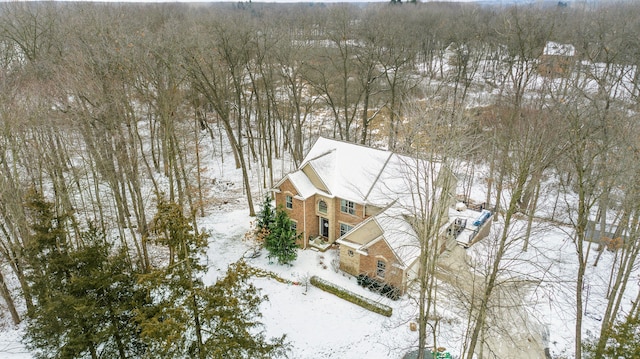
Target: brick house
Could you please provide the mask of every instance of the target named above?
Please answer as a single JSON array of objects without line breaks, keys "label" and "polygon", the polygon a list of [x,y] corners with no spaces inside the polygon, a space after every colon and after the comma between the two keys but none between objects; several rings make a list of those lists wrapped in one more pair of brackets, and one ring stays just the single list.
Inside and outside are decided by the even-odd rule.
[{"label": "brick house", "polygon": [[412,280],[417,276],[417,269],[419,253],[418,239],[417,235],[409,223],[403,217],[401,213],[388,210],[368,218],[348,233],[337,240],[340,245],[340,270],[356,276],[363,274],[375,280],[390,284],[404,293]]},{"label": "brick house", "polygon": [[288,174],[273,187],[276,206],[285,208],[296,225],[298,232],[302,234],[299,245],[304,249],[315,247],[323,251],[339,237],[370,216],[380,211],[381,207],[368,200],[367,193],[376,182],[377,175],[381,172],[391,153],[385,151],[320,137],[312,147],[297,171]]},{"label": "brick house", "polygon": [[[419,178],[423,173],[441,183],[449,183],[445,190],[450,193],[451,203],[446,203],[443,208],[451,207],[444,215],[452,218],[452,222],[445,225],[442,230],[445,234],[456,221],[461,222],[461,211],[455,211],[456,198],[453,194],[457,183],[451,172],[441,170],[439,166],[390,152],[350,143],[320,137],[311,148],[299,168],[281,179],[272,189],[277,206],[287,211],[301,237],[299,246],[304,249],[312,248],[323,251],[335,244],[340,246],[340,270],[356,276],[363,274],[377,281],[394,286],[404,292],[417,271],[419,252],[418,237],[407,219],[416,196],[418,185],[424,185],[426,178]],[[441,251],[478,233],[478,226],[469,223],[467,237],[458,235],[467,227],[458,226],[455,236],[443,236]],[[454,181],[442,181],[445,177]]]},{"label": "brick house", "polygon": [[549,41],[546,44],[541,57],[539,58],[538,71],[542,76],[552,77],[565,76],[570,72],[576,60],[576,51],[574,46],[569,44],[562,44]]}]

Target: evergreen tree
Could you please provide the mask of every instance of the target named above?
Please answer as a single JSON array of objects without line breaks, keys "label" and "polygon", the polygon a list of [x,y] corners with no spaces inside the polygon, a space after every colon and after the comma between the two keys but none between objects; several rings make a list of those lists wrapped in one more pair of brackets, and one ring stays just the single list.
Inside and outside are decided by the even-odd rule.
[{"label": "evergreen tree", "polygon": [[[32,291],[37,291],[41,296],[46,297],[52,289],[49,285],[55,285],[65,277],[68,257],[68,242],[64,224],[65,217],[54,214],[53,204],[45,200],[43,196],[32,189],[26,196],[25,206],[32,233],[25,241],[24,248],[24,258],[28,267],[28,275],[31,280],[30,286]],[[51,281],[36,281],[41,277],[51,277]]]},{"label": "evergreen tree", "polygon": [[205,344],[210,358],[241,359],[248,358],[267,359],[285,356],[289,345],[285,340],[285,335],[267,340],[261,328],[262,324],[256,320],[262,316],[259,310],[260,304],[269,298],[259,295],[259,290],[249,282],[251,276],[250,269],[245,262],[241,261],[229,266],[225,277],[206,290],[206,297],[210,309],[204,313],[204,318],[209,324],[212,335],[208,337]]},{"label": "evergreen tree", "polygon": [[300,238],[294,226],[294,222],[289,217],[286,211],[281,208],[279,208],[276,212],[275,220],[267,237],[264,245],[269,252],[269,257],[275,257],[280,264],[289,264],[297,258],[297,248],[296,240]]},{"label": "evergreen tree", "polygon": [[255,236],[257,241],[264,244],[264,243],[271,232],[271,228],[273,227],[275,220],[275,213],[274,208],[272,204],[272,199],[267,195],[262,203],[262,207],[257,216],[256,231]]},{"label": "evergreen tree", "polygon": [[150,303],[138,311],[138,318],[141,328],[141,336],[149,347],[148,358],[269,358],[285,349],[284,337],[267,342],[262,333],[255,330],[261,325],[254,320],[259,317],[259,304],[267,298],[259,296],[257,290],[247,282],[248,272],[230,267],[226,277],[211,287],[205,286],[201,279],[206,268],[198,261],[205,251],[207,242],[205,234],[197,235],[193,233],[192,227],[179,206],[160,198],[158,202],[158,211],[154,219],[155,231],[159,236],[158,241],[170,247],[171,256],[169,265],[141,276],[141,282],[147,292]]},{"label": "evergreen tree", "polygon": [[[608,334],[609,339],[602,355],[607,358],[640,358],[640,318],[633,316],[628,316],[625,320],[617,323],[611,328]],[[593,358],[600,356],[596,354],[597,340],[585,344],[585,351],[586,357]]]},{"label": "evergreen tree", "polygon": [[257,228],[261,229],[264,228],[270,228],[275,220],[275,213],[271,198],[268,194],[263,200],[262,207],[258,214],[257,219]]},{"label": "evergreen tree", "polygon": [[141,336],[149,346],[148,358],[174,358],[183,357],[204,358],[203,340],[201,312],[205,309],[202,300],[202,291],[204,286],[199,277],[205,269],[199,260],[206,247],[206,234],[202,233],[196,236],[191,225],[178,204],[167,201],[159,195],[157,206],[157,212],[153,220],[153,228],[159,243],[166,245],[169,249],[169,262],[167,267],[154,270],[141,276],[140,281],[148,294],[149,304],[138,311],[138,319],[142,328]]},{"label": "evergreen tree", "polygon": [[82,247],[74,248],[67,242],[64,221],[54,215],[52,204],[45,201],[41,195],[33,192],[28,199],[26,206],[31,217],[33,232],[29,242],[26,258],[30,268],[28,278],[36,304],[28,314],[25,342],[38,358],[61,358],[102,357],[125,358],[137,356],[145,349],[138,339],[138,328],[132,320],[134,314],[132,309],[140,303],[141,298],[136,291],[135,277],[124,251],[119,251],[114,254],[104,235],[92,227],[81,235]]}]

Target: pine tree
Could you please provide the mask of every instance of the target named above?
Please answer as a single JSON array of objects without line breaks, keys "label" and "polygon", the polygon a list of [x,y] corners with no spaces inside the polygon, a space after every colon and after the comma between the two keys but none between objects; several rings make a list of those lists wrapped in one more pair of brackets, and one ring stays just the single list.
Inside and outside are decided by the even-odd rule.
[{"label": "pine tree", "polygon": [[82,247],[74,248],[68,244],[64,221],[54,215],[52,204],[44,200],[42,196],[34,192],[29,197],[26,204],[32,225],[33,232],[27,247],[26,259],[30,269],[28,277],[36,304],[28,314],[25,343],[40,358],[116,357],[123,358],[138,356],[145,349],[138,339],[138,328],[132,320],[134,313],[132,309],[139,305],[143,299],[136,290],[135,276],[124,251],[113,252],[104,235],[92,227],[81,235]]},{"label": "pine tree", "polygon": [[300,238],[300,236],[293,225],[294,223],[283,209],[279,208],[276,212],[275,220],[267,237],[265,243],[265,247],[269,252],[269,257],[275,257],[280,264],[289,264],[297,258],[297,248],[296,240]]},{"label": "pine tree", "polygon": [[[640,358],[640,318],[633,316],[629,316],[623,321],[618,322],[609,330],[609,339],[603,353],[604,357],[609,358]],[[593,358],[599,356],[596,352],[597,344],[597,340],[585,344],[585,351],[586,357]]]},{"label": "pine tree", "polygon": [[256,240],[260,243],[264,244],[264,243],[271,232],[271,228],[273,227],[275,220],[275,213],[274,208],[272,204],[272,199],[267,195],[262,203],[262,207],[257,217],[256,230],[255,234]]},{"label": "pine tree", "polygon": [[262,324],[256,319],[261,317],[259,310],[260,304],[269,298],[260,295],[259,290],[249,282],[251,275],[249,268],[244,261],[240,261],[229,266],[225,277],[217,282],[214,286],[208,287],[205,293],[209,309],[204,315],[205,320],[210,324],[210,331],[214,334],[207,338],[205,345],[210,358],[241,359],[248,358],[267,359],[284,356],[288,350],[289,345],[285,340],[285,335],[267,340],[262,329]]},{"label": "pine tree", "polygon": [[[40,292],[41,296],[46,296],[50,290],[49,286],[61,281],[64,276],[68,258],[68,244],[64,216],[57,216],[54,212],[53,204],[45,200],[43,196],[32,189],[26,196],[25,206],[32,232],[31,236],[25,240],[24,251],[25,259],[29,268],[29,276],[31,280],[31,290]],[[39,282],[33,279],[50,275],[52,280]]]},{"label": "pine tree", "polygon": [[259,304],[267,298],[259,296],[257,289],[248,283],[248,272],[239,265],[230,267],[226,277],[209,287],[204,285],[201,279],[206,268],[199,261],[206,248],[206,234],[194,234],[191,225],[179,206],[160,198],[154,222],[159,242],[168,245],[172,253],[169,265],[141,276],[140,281],[147,292],[150,303],[139,310],[137,319],[141,327],[141,336],[149,347],[147,358],[269,358],[286,349],[284,337],[269,341],[256,329],[261,325],[255,320],[260,317]]},{"label": "pine tree", "polygon": [[203,284],[199,277],[205,269],[199,260],[206,247],[206,233],[195,235],[192,227],[179,205],[158,196],[157,212],[153,220],[153,229],[159,243],[166,245],[169,249],[169,262],[167,267],[150,271],[140,277],[140,282],[148,294],[149,304],[138,311],[138,320],[142,329],[141,336],[149,348],[148,357],[161,358],[191,357],[196,358],[204,358],[203,339],[201,312],[205,309],[202,300]]},{"label": "pine tree", "polygon": [[275,213],[271,198],[268,194],[263,200],[262,207],[257,217],[257,228],[259,229],[270,228],[275,221]]}]

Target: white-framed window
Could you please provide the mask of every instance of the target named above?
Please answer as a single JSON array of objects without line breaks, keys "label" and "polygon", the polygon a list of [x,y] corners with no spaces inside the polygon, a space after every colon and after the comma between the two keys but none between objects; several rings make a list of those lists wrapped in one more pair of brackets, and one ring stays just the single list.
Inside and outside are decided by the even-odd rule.
[{"label": "white-framed window", "polygon": [[286,195],[286,208],[291,209],[293,208],[293,197],[289,195]]},{"label": "white-framed window", "polygon": [[354,227],[347,224],[341,223],[340,224],[340,236],[342,236],[348,232]]},{"label": "white-framed window", "polygon": [[381,278],[384,278],[386,273],[386,262],[382,260],[378,260],[377,263],[376,275]]},{"label": "white-framed window", "polygon": [[297,232],[297,222],[295,220],[291,220],[291,230],[295,232]]},{"label": "white-framed window", "polygon": [[355,214],[355,203],[347,200],[341,199],[341,212],[346,213],[353,215]]},{"label": "white-framed window", "polygon": [[321,213],[326,214],[327,212],[327,204],[324,200],[320,200],[318,203],[318,212]]}]

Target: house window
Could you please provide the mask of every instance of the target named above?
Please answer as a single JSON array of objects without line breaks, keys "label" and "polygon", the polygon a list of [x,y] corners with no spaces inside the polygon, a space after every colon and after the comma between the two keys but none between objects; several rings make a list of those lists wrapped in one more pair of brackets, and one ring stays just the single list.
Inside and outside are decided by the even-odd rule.
[{"label": "house window", "polygon": [[348,251],[348,255],[349,257],[353,257],[354,255],[354,251],[350,249]]},{"label": "house window", "polygon": [[318,203],[318,212],[326,214],[327,212],[327,204],[324,200],[320,200]]},{"label": "house window", "polygon": [[286,208],[291,209],[293,208],[293,197],[289,195],[287,195],[286,198]]},{"label": "house window", "polygon": [[340,236],[342,236],[351,230],[353,227],[349,225],[342,223],[340,223]]},{"label": "house window", "polygon": [[382,260],[378,260],[377,263],[377,268],[376,275],[381,278],[383,278],[385,277],[386,267],[386,263]]},{"label": "house window", "polygon": [[291,227],[290,227],[292,231],[297,233],[297,222],[293,220],[291,220]]},{"label": "house window", "polygon": [[342,199],[341,202],[341,212],[346,213],[353,215],[355,214],[355,206],[354,202],[349,201]]}]

